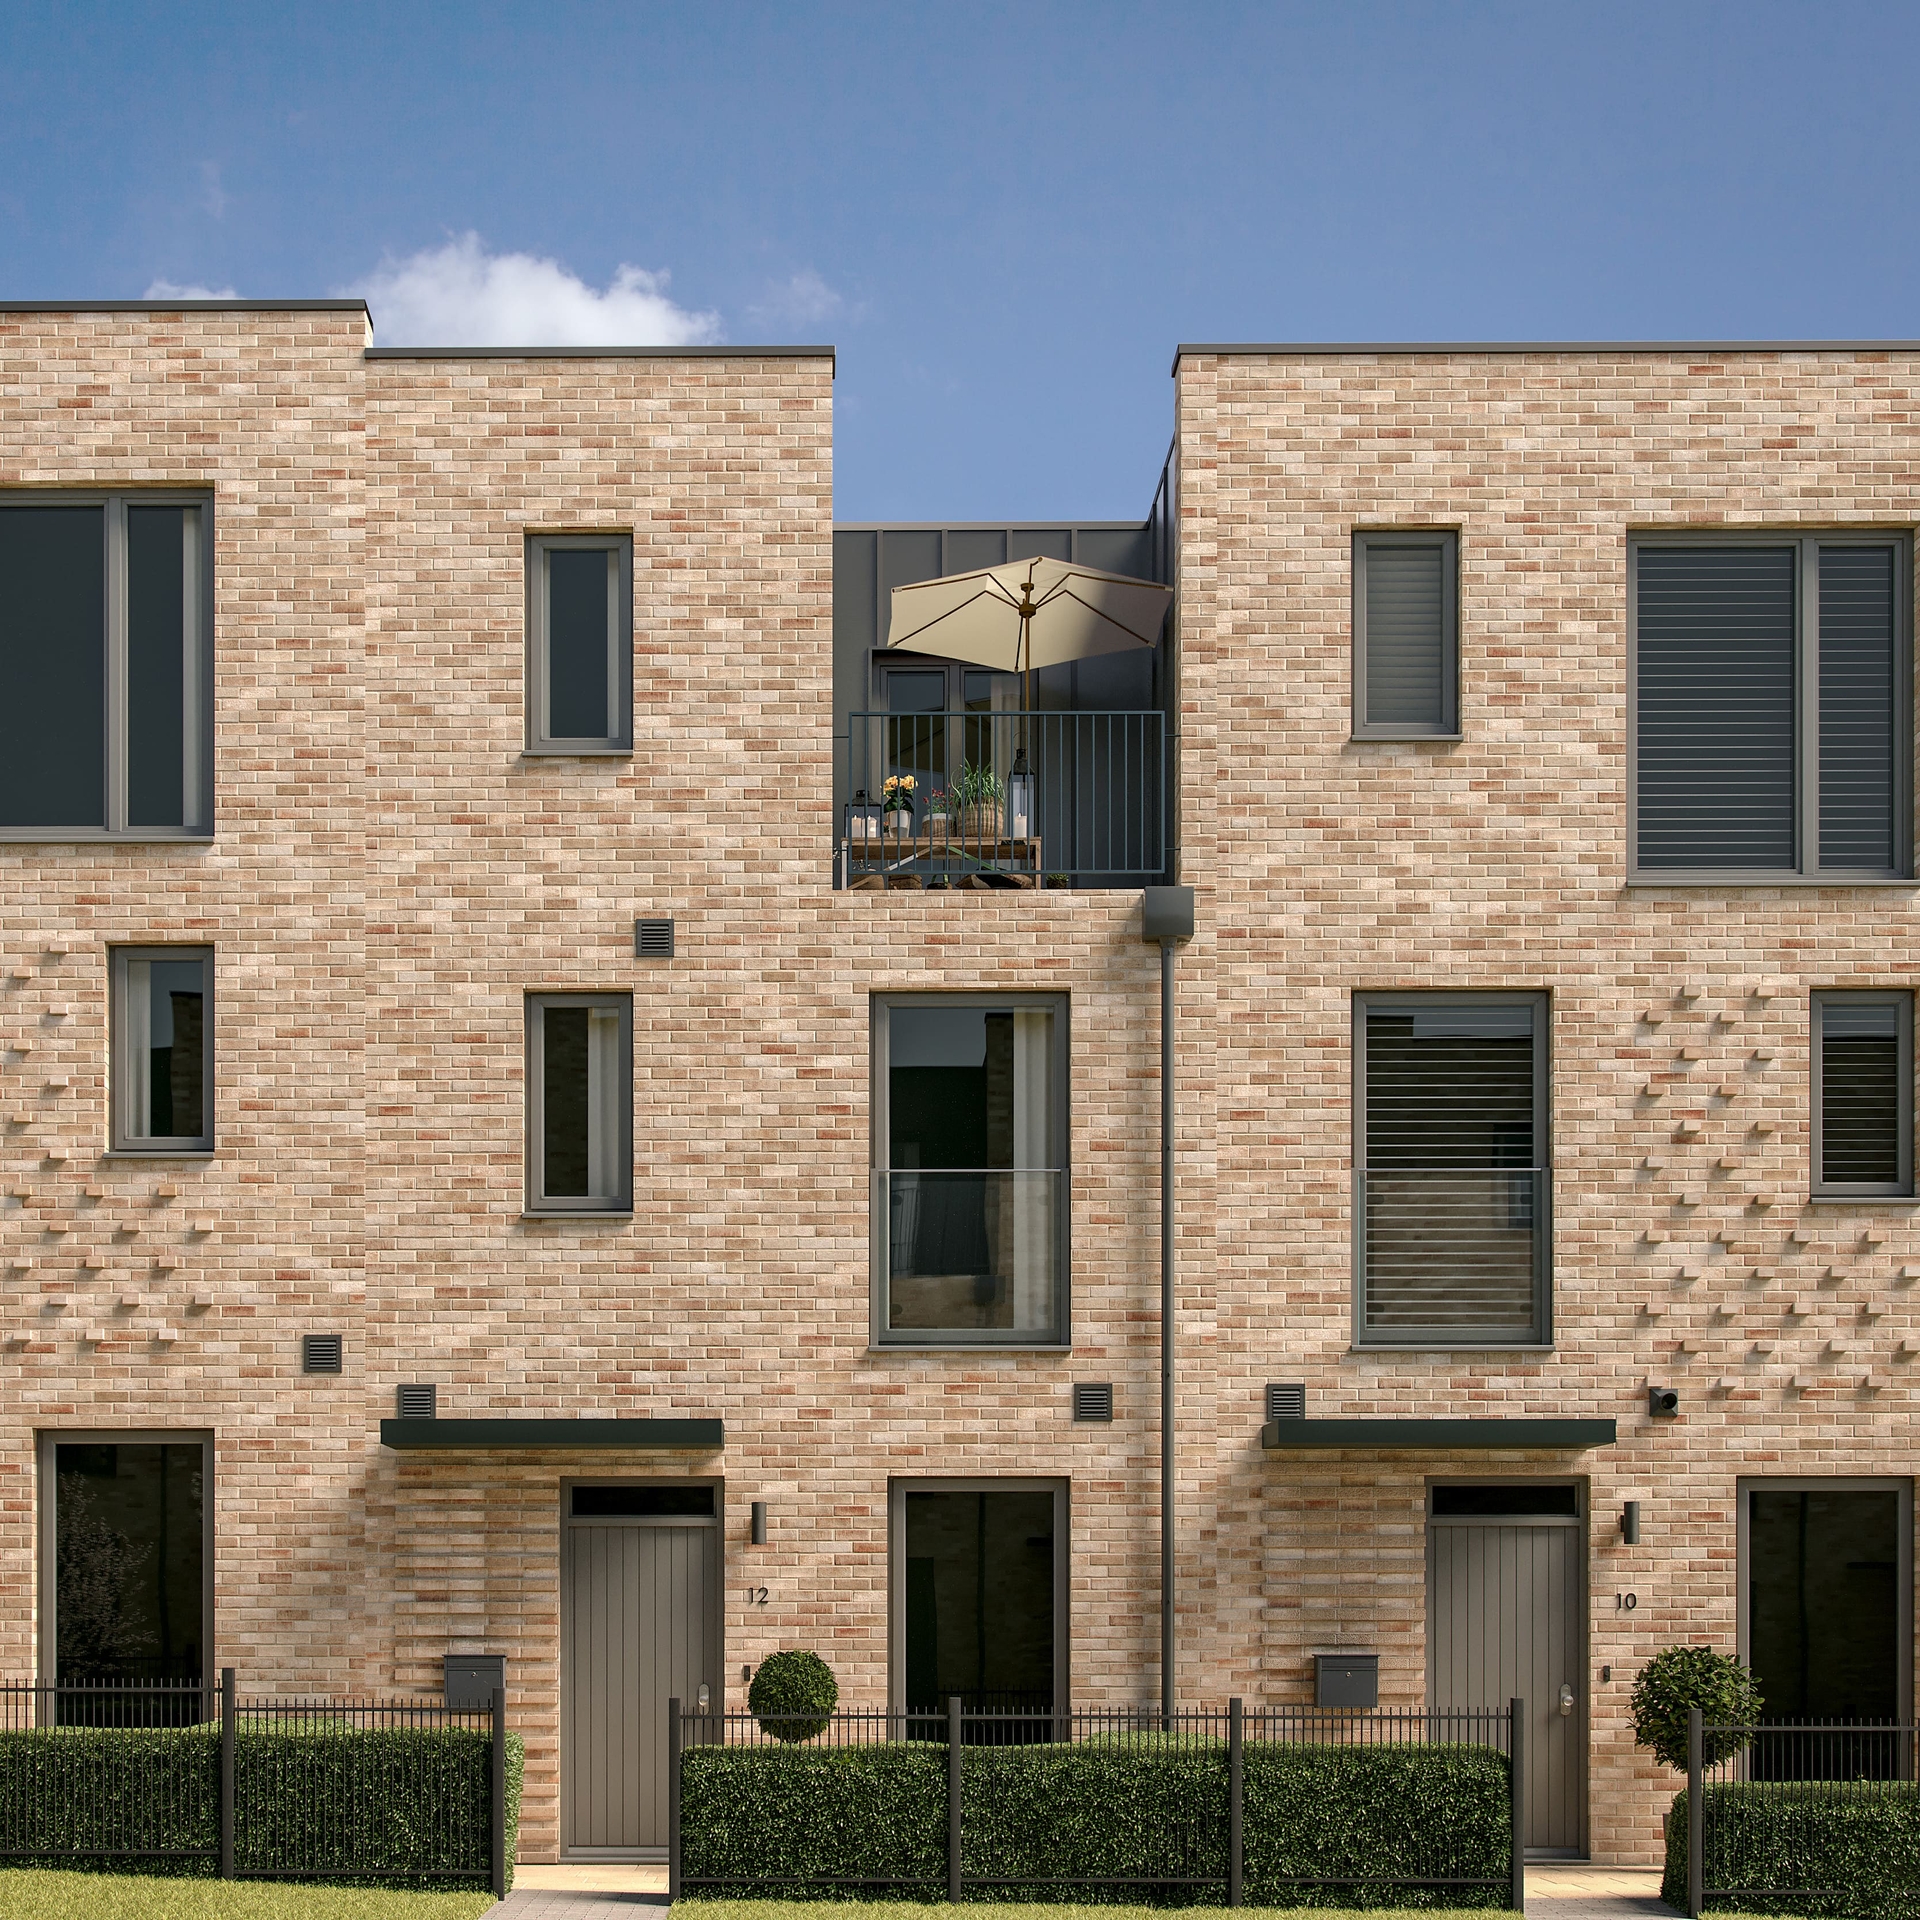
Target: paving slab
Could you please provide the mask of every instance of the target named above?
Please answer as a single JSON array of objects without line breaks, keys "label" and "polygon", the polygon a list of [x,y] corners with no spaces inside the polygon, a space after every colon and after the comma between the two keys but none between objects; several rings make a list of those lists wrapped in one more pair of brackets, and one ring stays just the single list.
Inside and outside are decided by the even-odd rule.
[{"label": "paving slab", "polygon": [[1622,1868],[1571,1863],[1529,1866],[1526,1875],[1526,1912],[1536,1920],[1672,1920],[1673,1911],[1659,1899],[1660,1870],[1648,1868]]}]

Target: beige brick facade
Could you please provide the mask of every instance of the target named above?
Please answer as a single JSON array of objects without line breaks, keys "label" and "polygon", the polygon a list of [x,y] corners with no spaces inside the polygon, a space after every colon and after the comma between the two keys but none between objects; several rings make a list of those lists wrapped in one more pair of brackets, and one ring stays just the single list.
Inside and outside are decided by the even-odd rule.
[{"label": "beige brick facade", "polygon": [[[777,354],[370,358],[358,311],[0,313],[0,488],[197,486],[215,499],[217,832],[210,843],[0,847],[8,1088],[0,1445],[0,1670],[37,1662],[36,1433],[103,1428],[215,1435],[216,1656],[262,1690],[434,1692],[445,1652],[503,1651],[530,1758],[523,1858],[558,1849],[559,1486],[606,1456],[383,1450],[397,1383],[437,1381],[443,1416],[721,1417],[724,1453],[621,1460],[619,1472],[724,1480],[727,1682],[776,1645],[817,1645],[860,1705],[888,1686],[888,1480],[930,1474],[1064,1477],[1071,1498],[1070,1674],[1077,1704],[1157,1698],[1158,966],[1131,893],[925,894],[831,892],[831,360]],[[1314,1650],[1377,1646],[1386,1702],[1424,1697],[1427,1477],[1538,1471],[1590,1481],[1591,1845],[1596,1858],[1649,1858],[1666,1781],[1630,1746],[1624,1698],[1639,1661],[1675,1638],[1734,1643],[1734,1482],[1740,1474],[1908,1475],[1910,1209],[1805,1203],[1810,988],[1914,985],[1910,889],[1626,886],[1625,554],[1628,531],[1674,526],[1912,527],[1917,353],[1238,353],[1197,350],[1178,363],[1180,872],[1199,891],[1199,935],[1180,957],[1181,1689],[1188,1698],[1308,1699]],[[1351,1343],[1351,993],[1423,986],[1543,989],[1552,995],[1556,1340],[1551,1353],[1362,1353]],[[1071,1003],[1072,1350],[879,1352],[868,1345],[869,998],[874,992],[982,988],[1063,992]],[[633,1218],[523,1218],[524,995],[545,989],[634,993]],[[630,759],[524,755],[524,537],[573,530],[633,535],[635,748]],[[204,1164],[106,1158],[106,949],[168,939],[216,949],[219,1150]],[[1463,741],[1355,744],[1349,737],[1350,539],[1356,526],[1441,526],[1460,531]],[[1577,1455],[1262,1453],[1261,1386],[1303,1378],[1314,1415],[1584,1414],[1618,1419],[1620,1443]],[[1741,1084],[1737,1099],[1640,1096],[1686,1032]],[[1113,1425],[1071,1423],[1073,1378],[1116,1382]],[[305,1331],[345,1334],[344,1375],[301,1375]],[[676,958],[635,960],[632,920],[673,916]],[[1684,1390],[1679,1421],[1647,1420],[1649,1379]],[[1644,1544],[1617,1544],[1622,1499],[1644,1502]],[[750,1501],[769,1503],[770,1544],[747,1543]],[[1680,1215],[1682,1176],[1712,1198]],[[1683,1243],[1707,1272],[1676,1282]]]}]

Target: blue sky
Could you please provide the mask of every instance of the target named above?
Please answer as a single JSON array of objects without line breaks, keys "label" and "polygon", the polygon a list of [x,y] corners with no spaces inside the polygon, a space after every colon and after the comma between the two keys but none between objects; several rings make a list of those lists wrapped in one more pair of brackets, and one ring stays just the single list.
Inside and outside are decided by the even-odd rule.
[{"label": "blue sky", "polygon": [[157,282],[273,298],[369,289],[383,340],[470,328],[489,335],[836,342],[836,512],[848,519],[1139,517],[1170,435],[1170,352],[1178,340],[1920,336],[1919,165],[1912,112],[1920,7],[1855,4],[1135,5],[484,4],[64,4],[0,1],[0,298],[138,297]]}]

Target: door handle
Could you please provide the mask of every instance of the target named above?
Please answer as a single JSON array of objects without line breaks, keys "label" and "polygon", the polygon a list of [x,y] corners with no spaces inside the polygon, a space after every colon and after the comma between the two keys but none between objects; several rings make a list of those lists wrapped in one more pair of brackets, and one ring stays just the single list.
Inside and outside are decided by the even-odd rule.
[{"label": "door handle", "polygon": [[[698,1687],[697,1705],[699,1714],[705,1715],[709,1710],[710,1693],[708,1685],[703,1683]],[[1563,1687],[1563,1697],[1570,1700],[1570,1696]],[[1568,1707],[1563,1704],[1562,1711],[1569,1711]]]},{"label": "door handle", "polygon": [[[1569,1683],[1564,1682],[1560,1686],[1558,1700],[1558,1710],[1561,1716],[1570,1716],[1574,1710],[1575,1702],[1574,1691]],[[703,1691],[703,1707],[704,1705],[704,1688]]]}]

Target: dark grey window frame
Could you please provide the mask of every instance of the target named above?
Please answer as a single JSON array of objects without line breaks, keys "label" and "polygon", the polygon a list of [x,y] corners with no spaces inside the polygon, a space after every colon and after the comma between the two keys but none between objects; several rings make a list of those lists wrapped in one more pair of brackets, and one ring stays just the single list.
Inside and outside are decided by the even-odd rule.
[{"label": "dark grey window frame", "polygon": [[[214,836],[214,499],[207,490],[135,489],[10,490],[0,497],[0,511],[18,507],[102,507],[106,548],[106,699],[102,718],[106,739],[106,826],[22,826],[0,822],[0,843],[151,842],[206,841]],[[126,511],[129,506],[178,506],[196,509],[199,515],[190,644],[195,648],[193,693],[184,700],[183,758],[186,769],[182,808],[194,818],[178,827],[127,824],[127,610]]]},{"label": "dark grey window frame", "polygon": [[216,1461],[214,1432],[203,1428],[171,1429],[42,1428],[36,1434],[39,1504],[37,1588],[39,1596],[37,1645],[41,1673],[49,1685],[57,1672],[57,1469],[55,1449],[60,1445],[199,1445],[202,1450],[202,1677],[211,1684],[219,1673],[215,1636]]},{"label": "dark grey window frame", "polygon": [[[1071,1060],[1069,995],[1039,992],[974,993],[876,992],[870,1000],[870,1345],[875,1349],[915,1349],[954,1352],[1013,1351],[1070,1353],[1072,1165],[1070,1082]],[[973,1332],[918,1329],[895,1333],[888,1328],[887,1280],[889,1136],[887,1014],[892,1007],[937,1005],[957,1007],[975,1006],[997,1011],[1045,1007],[1054,1011],[1052,1124],[1061,1147],[1061,1191],[1056,1223],[1057,1339],[1045,1341],[998,1338]]]},{"label": "dark grey window frame", "polygon": [[1071,1524],[1071,1482],[1067,1477],[1046,1475],[964,1476],[892,1476],[888,1482],[888,1678],[890,1712],[906,1713],[906,1609],[905,1500],[908,1494],[961,1492],[1049,1493],[1053,1496],[1055,1539],[1053,1596],[1055,1641],[1055,1714],[1071,1712],[1072,1694],[1071,1570],[1073,1563]]},{"label": "dark grey window frame", "polygon": [[[1810,999],[1810,1197],[1830,1199],[1914,1198],[1914,1168],[1914,996],[1904,989],[1815,989]],[[1898,1158],[1905,1175],[1899,1182],[1866,1184],[1827,1183],[1821,1176],[1824,1158],[1824,1056],[1823,1013],[1829,1003],[1894,1005],[1899,1013],[1899,1125]]]},{"label": "dark grey window frame", "polygon": [[[1352,1065],[1352,1340],[1355,1348],[1376,1351],[1544,1349],[1553,1345],[1553,1172],[1550,1040],[1551,1036],[1551,997],[1544,989],[1412,992],[1362,989],[1353,995],[1350,1050]],[[1368,1010],[1431,1006],[1435,1004],[1529,1006],[1533,1009],[1534,1103],[1538,1163],[1545,1171],[1537,1196],[1534,1274],[1534,1319],[1530,1329],[1491,1329],[1486,1334],[1464,1333],[1458,1328],[1419,1329],[1390,1339],[1366,1331],[1366,1018]]]},{"label": "dark grey window frame", "polygon": [[[562,757],[630,756],[633,749],[633,538],[630,532],[533,533],[526,536],[524,559],[525,590],[527,755]],[[548,554],[555,550],[602,550],[608,553],[616,590],[611,594],[608,645],[608,711],[620,721],[615,731],[604,737],[554,737],[548,730]]]},{"label": "dark grey window frame", "polygon": [[[206,1158],[214,1153],[217,1131],[215,948],[207,945],[129,945],[109,948],[110,1071],[109,1075],[110,1149],[113,1153],[145,1157]],[[133,1088],[133,1064],[126,1049],[130,1040],[127,991],[127,965],[136,961],[176,962],[197,959],[203,964],[202,1101],[207,1130],[202,1136],[134,1136],[128,1125]]]},{"label": "dark grey window frame", "polygon": [[[615,991],[544,991],[527,993],[524,1006],[526,1095],[525,1144],[525,1214],[551,1218],[629,1218],[633,1210],[633,994]],[[621,1192],[604,1200],[578,1196],[546,1197],[541,1184],[544,1135],[543,1061],[545,1010],[574,1007],[616,1007],[620,1014],[620,1044],[626,1093],[619,1105],[621,1136],[614,1155],[622,1173]]]},{"label": "dark grey window frame", "polygon": [[[1789,885],[1913,885],[1914,742],[1913,551],[1911,534],[1901,529],[1697,528],[1634,532],[1628,538],[1627,595],[1627,852],[1629,881],[1636,885],[1754,887]],[[1740,546],[1797,547],[1795,619],[1795,866],[1783,870],[1709,866],[1644,870],[1639,863],[1639,709],[1638,554],[1645,548]],[[1819,866],[1819,803],[1818,548],[1844,545],[1894,548],[1896,720],[1905,748],[1895,756],[1895,873]]]},{"label": "dark grey window frame", "polygon": [[[1352,737],[1357,740],[1461,740],[1459,617],[1459,530],[1442,528],[1410,529],[1356,529],[1352,538]],[[1439,725],[1427,727],[1373,722],[1366,711],[1367,661],[1366,554],[1371,547],[1437,547],[1442,555],[1442,719]]]}]

